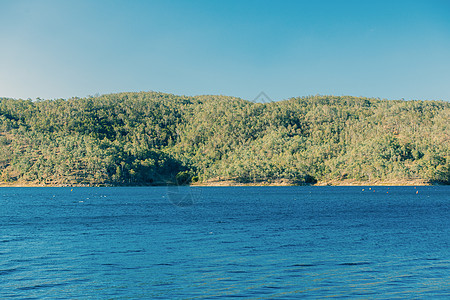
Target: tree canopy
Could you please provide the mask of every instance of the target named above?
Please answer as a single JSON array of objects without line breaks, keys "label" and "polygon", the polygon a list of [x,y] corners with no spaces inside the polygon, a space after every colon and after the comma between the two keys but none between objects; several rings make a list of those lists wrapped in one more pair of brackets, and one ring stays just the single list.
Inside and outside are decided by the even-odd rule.
[{"label": "tree canopy", "polygon": [[312,96],[267,103],[256,103],[226,96],[199,96],[191,97],[152,92],[110,94],[95,97],[32,101],[0,98],[0,180],[4,182],[80,185],[153,185],[170,183],[183,184],[193,181],[222,180],[233,180],[237,182],[268,182],[284,179],[295,184],[306,184],[318,181],[352,179],[363,181],[402,179],[420,179],[431,182],[450,183],[450,103],[442,101],[399,101],[343,96]]}]

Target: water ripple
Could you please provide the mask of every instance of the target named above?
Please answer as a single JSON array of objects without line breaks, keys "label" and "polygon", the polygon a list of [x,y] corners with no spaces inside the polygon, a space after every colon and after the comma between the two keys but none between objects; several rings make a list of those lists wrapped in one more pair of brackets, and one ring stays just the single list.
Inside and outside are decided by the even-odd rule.
[{"label": "water ripple", "polygon": [[337,265],[346,266],[356,266],[365,265],[369,265],[372,263],[368,262],[343,262],[345,263],[340,263]]},{"label": "water ripple", "polygon": [[9,275],[16,272],[19,272],[24,269],[22,268],[18,267],[16,268],[4,269],[0,269],[0,275]]},{"label": "water ripple", "polygon": [[[164,197],[165,189],[151,188],[74,189],[70,194],[67,189],[19,189],[5,190],[6,194],[14,192],[0,216],[3,225],[0,240],[0,271],[1,281],[0,298],[41,299],[58,297],[62,299],[197,299],[201,298],[290,299],[304,298],[317,299],[328,297],[349,298],[445,298],[450,288],[450,248],[450,205],[436,205],[446,203],[450,189],[437,187],[436,197],[418,202],[410,197],[408,188],[396,188],[396,199],[373,198],[368,202],[366,194],[353,193],[358,189],[293,187],[267,190],[258,188],[204,188],[202,200],[185,209],[174,207]],[[432,193],[434,188],[423,192]]]}]

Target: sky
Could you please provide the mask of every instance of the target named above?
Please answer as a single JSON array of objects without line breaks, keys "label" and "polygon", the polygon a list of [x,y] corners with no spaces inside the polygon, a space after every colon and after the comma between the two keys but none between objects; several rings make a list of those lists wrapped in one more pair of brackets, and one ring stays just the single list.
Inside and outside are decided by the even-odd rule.
[{"label": "sky", "polygon": [[450,100],[450,1],[442,0],[407,1],[395,0],[358,1],[342,0],[295,1],[211,0],[156,1],[122,0],[0,0],[0,96],[19,99],[49,99],[79,97],[120,92],[156,91],[190,96],[210,94],[233,96],[252,101],[262,91],[273,100],[312,95],[347,95],[391,99]]}]

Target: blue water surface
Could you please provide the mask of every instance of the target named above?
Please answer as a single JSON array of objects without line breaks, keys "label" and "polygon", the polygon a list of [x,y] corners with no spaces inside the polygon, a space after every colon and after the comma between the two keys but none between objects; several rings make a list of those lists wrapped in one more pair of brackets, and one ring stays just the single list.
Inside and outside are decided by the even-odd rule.
[{"label": "blue water surface", "polygon": [[342,298],[450,298],[450,186],[431,186],[427,187],[235,187],[169,188],[165,187],[119,188],[0,188],[0,298],[35,299],[186,299],[207,298],[284,299],[337,297]]}]

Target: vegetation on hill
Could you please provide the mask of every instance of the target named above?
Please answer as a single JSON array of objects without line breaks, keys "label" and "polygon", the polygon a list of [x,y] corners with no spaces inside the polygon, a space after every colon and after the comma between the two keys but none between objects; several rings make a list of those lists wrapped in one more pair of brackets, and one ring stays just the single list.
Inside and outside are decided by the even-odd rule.
[{"label": "vegetation on hill", "polygon": [[151,92],[102,95],[97,97],[34,101],[0,98],[0,181],[14,183],[114,185],[145,185],[214,180],[232,180],[238,182],[269,182],[283,179],[296,184],[313,183],[317,181],[354,179],[359,181],[420,179],[433,182],[450,183],[450,103],[439,101],[395,101],[353,97],[313,96],[262,104],[224,96],[202,96],[190,97]]}]

